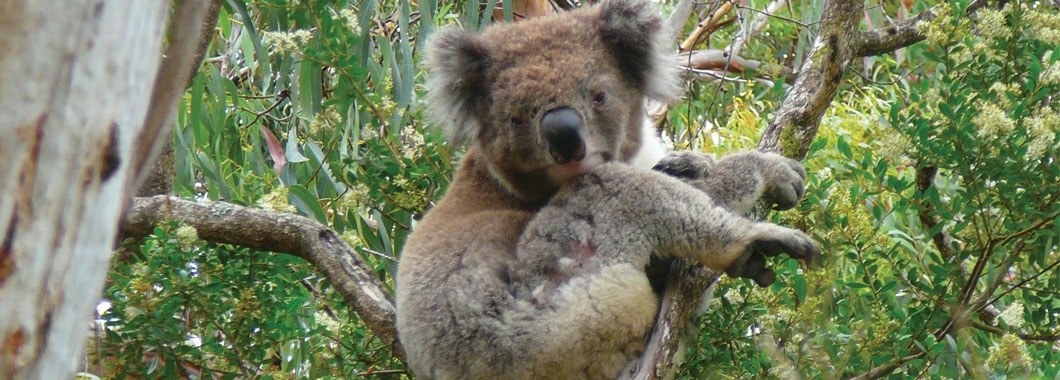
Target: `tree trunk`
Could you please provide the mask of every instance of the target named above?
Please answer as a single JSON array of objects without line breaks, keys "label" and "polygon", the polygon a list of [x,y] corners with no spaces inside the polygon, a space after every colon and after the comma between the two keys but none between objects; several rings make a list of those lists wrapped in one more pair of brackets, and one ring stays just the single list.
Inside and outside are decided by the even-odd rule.
[{"label": "tree trunk", "polygon": [[[160,60],[169,5],[167,1],[111,1],[4,0],[0,5],[0,93],[6,94],[0,100],[0,159],[7,169],[0,171],[0,269],[0,378],[70,379],[84,344],[93,309],[100,293],[123,206],[158,139],[151,136],[168,135],[149,121],[169,118],[177,97],[164,83],[174,79],[180,87],[187,70],[183,53]],[[174,19],[193,26],[196,33],[204,6],[189,0],[179,3]],[[169,49],[183,45],[180,28],[174,26]],[[166,76],[177,67],[183,67],[180,75]]]}]

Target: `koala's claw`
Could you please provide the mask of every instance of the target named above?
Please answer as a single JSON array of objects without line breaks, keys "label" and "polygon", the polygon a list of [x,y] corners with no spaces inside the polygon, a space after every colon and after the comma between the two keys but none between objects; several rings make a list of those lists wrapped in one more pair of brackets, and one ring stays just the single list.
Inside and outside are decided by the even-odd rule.
[{"label": "koala's claw", "polygon": [[736,260],[725,270],[729,276],[751,279],[760,286],[768,286],[775,282],[776,276],[774,271],[766,267],[766,257],[772,257],[784,253],[793,258],[805,260],[810,266],[816,266],[820,259],[820,250],[810,238],[799,232],[790,229],[791,234],[756,239],[745,248],[744,254]]},{"label": "koala's claw", "polygon": [[699,179],[707,176],[714,165],[714,160],[709,156],[693,152],[672,152],[657,163],[652,169],[677,178],[688,179]]},{"label": "koala's claw", "polygon": [[768,286],[775,282],[776,276],[774,271],[766,267],[766,262],[765,258],[762,254],[755,252],[749,254],[745,254],[725,271],[731,277],[748,278],[753,280],[758,285],[764,287]]}]

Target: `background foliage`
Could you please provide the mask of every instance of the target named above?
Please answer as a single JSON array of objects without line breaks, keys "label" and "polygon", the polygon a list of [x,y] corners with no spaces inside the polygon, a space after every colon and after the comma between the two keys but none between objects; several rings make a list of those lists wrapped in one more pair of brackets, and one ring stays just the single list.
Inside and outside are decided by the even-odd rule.
[{"label": "background foliage", "polygon": [[[965,16],[966,3],[867,3],[865,24],[879,26],[939,4],[941,17],[923,28],[929,40],[891,55],[867,58],[850,69],[805,162],[811,175],[807,197],[797,209],[771,218],[809,231],[825,250],[825,271],[804,271],[793,260],[775,261],[780,279],[768,289],[724,277],[689,346],[680,378],[851,378],[878,366],[897,365],[896,377],[941,378],[1060,378],[1060,252],[1060,169],[1057,140],[1060,133],[1060,16],[1045,3],[1012,1]],[[308,0],[225,1],[206,59],[180,105],[175,134],[176,194],[204,201],[220,201],[302,214],[333,228],[374,266],[377,277],[389,286],[408,230],[445,188],[458,152],[447,146],[422,117],[422,42],[441,24],[477,29],[491,22],[493,8],[512,9],[512,1]],[[85,372],[117,378],[344,378],[409,376],[312,266],[298,258],[199,241],[192,230],[173,220],[142,241],[128,242],[112,264],[97,339],[90,344]],[[671,106],[662,124],[667,138],[677,148],[721,153],[751,148],[785,94],[786,82],[749,73],[718,82],[690,75],[685,98]],[[782,7],[759,34],[745,34],[762,13],[743,9],[732,24],[719,30],[697,48],[721,48],[739,37],[750,38],[740,55],[775,65],[798,68],[820,15],[822,0],[800,0]],[[704,3],[698,10],[704,18],[718,3]],[[743,6],[764,10],[768,2],[752,0]]]}]

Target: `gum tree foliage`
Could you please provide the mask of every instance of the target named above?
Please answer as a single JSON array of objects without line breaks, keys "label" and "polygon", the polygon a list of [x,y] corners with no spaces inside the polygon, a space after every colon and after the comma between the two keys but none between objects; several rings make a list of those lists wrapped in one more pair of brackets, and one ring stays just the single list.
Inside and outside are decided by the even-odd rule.
[{"label": "gum tree foliage", "polygon": [[[181,102],[174,132],[175,194],[189,202],[166,197],[134,200],[132,214],[158,213],[142,220],[113,261],[96,339],[89,346],[85,372],[118,377],[314,378],[407,377],[386,313],[368,314],[366,304],[386,304],[402,245],[415,220],[445,191],[452,164],[463,152],[449,148],[422,115],[422,41],[443,24],[478,29],[498,18],[519,18],[541,10],[540,3],[515,1],[452,2],[392,0],[232,1],[224,3],[204,61]],[[1060,225],[1060,165],[1057,161],[1060,126],[1060,15],[1049,2],[915,3],[865,2],[859,28],[882,30],[881,38],[909,33],[926,40],[900,50],[861,41],[842,41],[861,48],[833,80],[838,92],[803,146],[793,134],[779,134],[779,149],[802,148],[810,177],[807,197],[797,209],[768,217],[809,231],[826,252],[822,270],[806,270],[790,259],[775,261],[780,279],[768,289],[723,277],[708,312],[695,320],[679,377],[827,378],[878,377],[962,378],[1057,377],[1060,366]],[[720,153],[754,148],[785,100],[803,63],[814,60],[813,37],[830,24],[821,21],[825,0],[757,2],[700,2],[686,21],[677,18],[675,45],[693,35],[688,64],[686,97],[664,108],[659,124],[673,147]],[[343,262],[323,261],[301,238],[342,245],[350,257]],[[240,210],[251,218],[275,220],[270,229],[240,229]],[[377,296],[357,299],[344,290],[369,282],[379,286]],[[723,60],[700,59],[727,48],[739,50]],[[367,279],[347,269],[364,266]],[[665,13],[681,5],[663,2]]]}]

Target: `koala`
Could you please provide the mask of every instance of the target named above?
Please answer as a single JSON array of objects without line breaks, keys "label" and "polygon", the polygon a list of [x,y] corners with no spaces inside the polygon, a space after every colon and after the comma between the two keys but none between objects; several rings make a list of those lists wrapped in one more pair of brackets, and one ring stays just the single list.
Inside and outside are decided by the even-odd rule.
[{"label": "koala", "polygon": [[478,35],[449,28],[432,37],[427,55],[429,110],[454,144],[469,144],[445,196],[426,214],[410,236],[400,258],[396,282],[397,330],[412,371],[422,379],[613,379],[636,364],[661,305],[645,270],[654,259],[687,258],[711,269],[767,285],[776,279],[763,258],[783,254],[807,260],[820,253],[813,241],[800,231],[740,216],[761,198],[771,199],[780,208],[791,208],[802,196],[805,173],[797,162],[773,154],[747,153],[714,159],[694,153],[667,154],[643,110],[646,100],[668,101],[677,94],[676,69],[662,20],[647,3],[636,0],[603,0],[595,6],[512,24],[492,26]]}]

